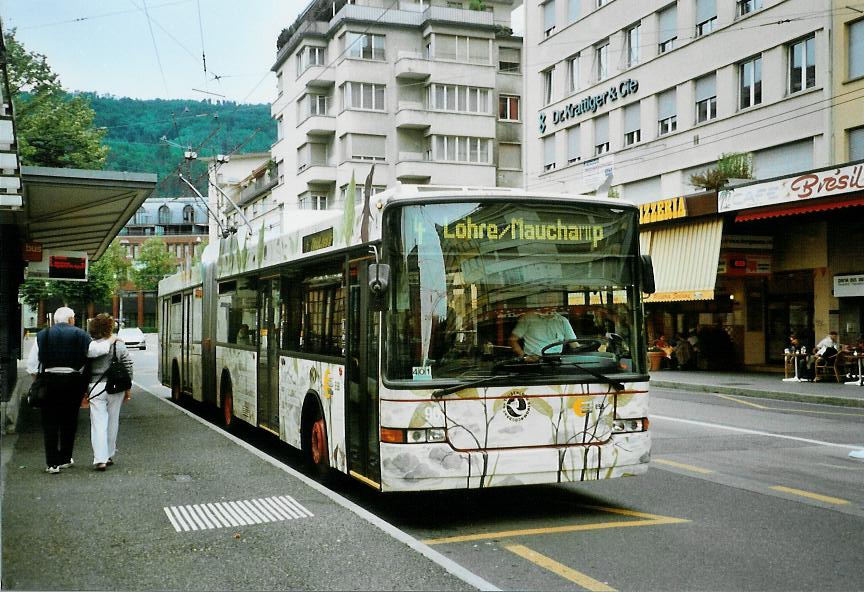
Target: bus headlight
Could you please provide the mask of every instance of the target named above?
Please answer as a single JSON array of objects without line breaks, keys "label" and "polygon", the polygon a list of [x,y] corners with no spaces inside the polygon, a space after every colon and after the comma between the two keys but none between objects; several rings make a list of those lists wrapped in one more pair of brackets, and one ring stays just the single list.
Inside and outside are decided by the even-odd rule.
[{"label": "bus headlight", "polygon": [[446,441],[446,430],[442,428],[429,428],[427,431],[427,442],[442,442]]},{"label": "bus headlight", "polygon": [[612,431],[615,433],[626,433],[643,432],[648,430],[649,424],[648,418],[637,418],[633,419],[615,419],[612,423]]}]

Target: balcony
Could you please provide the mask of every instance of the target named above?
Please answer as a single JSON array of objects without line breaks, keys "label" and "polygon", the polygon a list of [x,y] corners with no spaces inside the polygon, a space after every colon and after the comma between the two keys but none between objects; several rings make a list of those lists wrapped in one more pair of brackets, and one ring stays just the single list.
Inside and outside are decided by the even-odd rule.
[{"label": "balcony", "polygon": [[408,101],[399,101],[396,116],[396,127],[403,129],[426,129],[430,127],[429,114],[423,103]]},{"label": "balcony", "polygon": [[395,75],[397,79],[411,81],[421,81],[429,78],[431,73],[431,63],[421,53],[405,51],[399,51],[395,66]]},{"label": "balcony", "polygon": [[301,165],[302,169],[298,170],[296,177],[300,182],[308,185],[323,184],[333,184],[336,180],[337,171],[336,167],[327,163],[311,163],[307,165]]},{"label": "balcony", "polygon": [[239,205],[242,205],[253,201],[260,196],[269,191],[277,184],[277,180],[275,176],[266,175],[258,178],[254,182],[241,191]]},{"label": "balcony", "polygon": [[344,20],[364,21],[374,23],[421,27],[430,22],[494,27],[493,13],[435,6],[428,7],[418,4],[402,4],[403,10],[391,10],[387,8],[346,4],[329,23],[331,29]]},{"label": "balcony", "polygon": [[445,162],[438,162],[423,160],[423,155],[419,153],[400,152],[398,161],[395,168],[397,180],[404,183],[425,183],[446,185],[483,186],[489,187],[495,185],[496,177],[496,170],[494,166],[489,164],[480,164]]},{"label": "balcony", "polygon": [[297,131],[300,136],[311,136],[334,135],[336,128],[336,118],[332,116],[322,115],[310,115],[297,126]]}]

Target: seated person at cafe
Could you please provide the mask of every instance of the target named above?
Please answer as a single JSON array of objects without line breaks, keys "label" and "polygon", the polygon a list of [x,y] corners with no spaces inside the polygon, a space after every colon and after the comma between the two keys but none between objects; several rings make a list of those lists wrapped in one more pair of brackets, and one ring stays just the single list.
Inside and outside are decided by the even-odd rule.
[{"label": "seated person at cafe", "polygon": [[824,359],[834,358],[840,349],[840,343],[837,341],[838,335],[837,331],[830,331],[828,335],[815,345],[815,354]]},{"label": "seated person at cafe", "polygon": [[[537,295],[538,308],[527,312],[519,318],[509,338],[509,343],[514,353],[528,361],[536,361],[539,357],[543,348],[550,344],[570,339],[576,339],[575,333],[568,319],[556,311],[560,295],[553,293]],[[563,348],[559,345],[549,349],[546,353],[561,353]]]},{"label": "seated person at cafe", "polygon": [[815,374],[814,366],[815,360],[814,350],[802,337],[795,333],[790,335],[790,353],[800,354],[795,360],[798,371],[797,377],[801,379],[813,379]]}]

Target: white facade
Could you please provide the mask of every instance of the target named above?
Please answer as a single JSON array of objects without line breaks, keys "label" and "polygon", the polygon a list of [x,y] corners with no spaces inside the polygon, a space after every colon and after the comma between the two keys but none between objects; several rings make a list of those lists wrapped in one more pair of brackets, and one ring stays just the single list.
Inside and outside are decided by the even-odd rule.
[{"label": "white facade", "polygon": [[[278,95],[271,108],[277,123],[277,140],[271,150],[278,177],[272,196],[286,211],[341,208],[353,174],[358,192],[374,164],[373,187],[376,192],[399,183],[522,186],[522,79],[521,38],[507,34],[513,0],[486,0],[486,11],[467,10],[469,2],[357,0],[353,3],[314,1],[299,18],[273,66],[278,82]],[[507,108],[499,113],[499,101]]]},{"label": "white facade", "polygon": [[639,203],[700,191],[690,183],[690,176],[711,167],[722,153],[751,152],[754,178],[765,179],[831,164],[831,72],[830,53],[831,2],[824,0],[553,0],[525,3],[526,120],[526,187],[535,189],[602,194],[610,186],[621,197]]},{"label": "white facade", "polygon": [[269,153],[245,153],[228,157],[216,156],[208,164],[208,173],[210,181],[208,188],[208,203],[211,210],[219,214],[219,224],[211,223],[209,229],[209,242],[217,245],[220,234],[235,232],[243,234],[257,233],[262,226],[267,234],[279,232],[283,226],[283,206],[276,202],[271,192],[275,182]]}]

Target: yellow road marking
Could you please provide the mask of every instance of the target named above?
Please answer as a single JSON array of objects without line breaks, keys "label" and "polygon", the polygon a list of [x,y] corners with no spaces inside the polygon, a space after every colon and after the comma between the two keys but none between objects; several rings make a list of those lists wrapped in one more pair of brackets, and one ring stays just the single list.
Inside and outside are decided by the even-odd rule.
[{"label": "yellow road marking", "polygon": [[727,395],[717,394],[716,396],[720,398],[728,400],[745,405],[760,409],[769,409],[768,407],[747,401],[743,401],[733,397]]},{"label": "yellow road marking", "polygon": [[832,497],[797,489],[781,486],[772,486],[770,489],[804,497],[827,503],[838,505],[845,505],[850,503],[849,501],[839,498]]},{"label": "yellow road marking", "polygon": [[615,592],[615,589],[578,571],[572,569],[548,557],[521,545],[506,545],[506,549],[564,578],[565,578],[590,591],[603,592]]},{"label": "yellow road marking", "polygon": [[652,458],[652,462],[659,464],[666,465],[682,469],[701,474],[711,474],[715,471],[691,465],[663,459]]},{"label": "yellow road marking", "polygon": [[445,544],[538,535],[586,531],[645,526],[685,523],[689,520],[642,513],[623,509],[592,506],[585,506],[586,508],[595,509],[606,512],[642,518],[638,520],[571,525],[551,527],[513,530],[443,537],[423,540],[427,545]]}]

